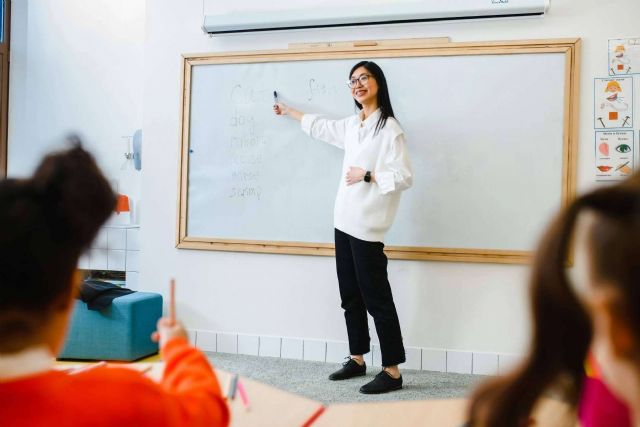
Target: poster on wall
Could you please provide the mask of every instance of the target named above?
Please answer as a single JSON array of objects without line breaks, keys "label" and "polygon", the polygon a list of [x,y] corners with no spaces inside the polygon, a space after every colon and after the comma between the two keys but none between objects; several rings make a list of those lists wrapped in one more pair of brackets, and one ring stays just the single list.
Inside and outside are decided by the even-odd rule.
[{"label": "poster on wall", "polygon": [[625,179],[632,174],[635,168],[635,157],[634,130],[620,130],[616,131],[595,131],[595,165],[596,181],[616,181]]},{"label": "poster on wall", "polygon": [[636,38],[610,39],[608,43],[609,73],[610,76],[619,75],[640,74],[640,37]]},{"label": "poster on wall", "polygon": [[621,128],[633,128],[633,77],[617,77],[615,78],[594,78],[594,128],[598,129]]}]

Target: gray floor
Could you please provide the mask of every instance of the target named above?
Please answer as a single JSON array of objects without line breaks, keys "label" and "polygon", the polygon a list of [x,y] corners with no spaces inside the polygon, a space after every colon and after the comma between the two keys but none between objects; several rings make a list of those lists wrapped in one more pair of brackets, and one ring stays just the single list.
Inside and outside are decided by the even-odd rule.
[{"label": "gray floor", "polygon": [[466,397],[476,384],[485,378],[483,376],[410,370],[402,370],[404,385],[402,390],[382,395],[364,395],[358,392],[361,385],[371,380],[380,371],[379,367],[368,367],[367,376],[349,380],[333,382],[327,379],[329,374],[340,367],[340,364],[325,363],[219,353],[206,353],[214,366],[271,385],[275,387],[325,403],[337,403],[392,400],[417,400]]}]

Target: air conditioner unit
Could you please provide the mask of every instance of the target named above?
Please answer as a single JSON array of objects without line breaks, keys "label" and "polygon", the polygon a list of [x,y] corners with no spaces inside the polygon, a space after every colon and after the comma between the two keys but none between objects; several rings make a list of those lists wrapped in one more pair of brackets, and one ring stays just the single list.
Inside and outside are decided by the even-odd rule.
[{"label": "air conditioner unit", "polygon": [[386,24],[408,23],[468,19],[479,19],[543,15],[549,8],[549,0],[424,0],[411,2],[395,2],[395,4],[374,4],[363,7],[342,7],[243,12],[209,15],[204,16],[203,30],[209,34],[223,34],[278,30]]}]

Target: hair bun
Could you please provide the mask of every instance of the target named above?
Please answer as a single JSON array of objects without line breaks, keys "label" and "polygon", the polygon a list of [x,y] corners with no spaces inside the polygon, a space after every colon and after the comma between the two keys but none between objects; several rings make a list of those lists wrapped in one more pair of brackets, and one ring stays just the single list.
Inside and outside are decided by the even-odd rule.
[{"label": "hair bun", "polygon": [[115,206],[115,195],[110,185],[97,166],[92,155],[83,149],[80,139],[75,135],[68,139],[72,146],[69,150],[47,155],[36,170],[30,182],[42,204],[44,216],[49,219],[49,228],[57,238],[71,238],[78,241],[83,246],[88,245],[93,239],[100,225],[109,217]]}]

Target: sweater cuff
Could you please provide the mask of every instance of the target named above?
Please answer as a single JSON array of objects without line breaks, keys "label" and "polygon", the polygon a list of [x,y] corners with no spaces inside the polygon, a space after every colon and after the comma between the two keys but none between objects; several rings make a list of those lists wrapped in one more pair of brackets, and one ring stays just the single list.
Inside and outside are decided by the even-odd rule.
[{"label": "sweater cuff", "polygon": [[191,347],[187,339],[183,337],[174,337],[169,339],[160,350],[162,358],[166,361],[170,359],[178,353],[182,351],[186,347]]},{"label": "sweater cuff", "polygon": [[317,117],[317,115],[313,114],[305,114],[302,116],[301,123],[301,127],[304,132],[309,135],[311,135],[311,128],[313,124]]},{"label": "sweater cuff", "polygon": [[375,179],[379,188],[381,194],[386,194],[395,190],[394,172],[379,172],[375,174]]}]

